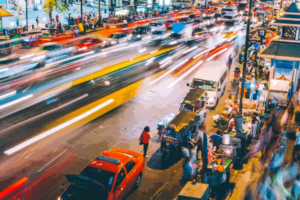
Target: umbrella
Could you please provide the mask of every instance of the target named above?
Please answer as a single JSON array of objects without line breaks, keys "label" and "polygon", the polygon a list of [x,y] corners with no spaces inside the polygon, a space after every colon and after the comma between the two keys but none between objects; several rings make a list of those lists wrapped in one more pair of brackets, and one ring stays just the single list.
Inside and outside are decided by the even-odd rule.
[{"label": "umbrella", "polygon": [[10,13],[3,8],[1,7],[4,5],[0,5],[0,17],[9,17],[14,15]]},{"label": "umbrella", "polygon": [[177,34],[181,32],[185,27],[185,24],[181,23],[175,23],[172,28],[174,33],[178,33]]}]

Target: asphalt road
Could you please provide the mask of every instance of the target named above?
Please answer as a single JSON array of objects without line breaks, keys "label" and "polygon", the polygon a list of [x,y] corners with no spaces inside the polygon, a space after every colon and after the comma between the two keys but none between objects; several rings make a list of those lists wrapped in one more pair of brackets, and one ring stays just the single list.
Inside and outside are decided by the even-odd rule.
[{"label": "asphalt road", "polygon": [[[175,160],[167,165],[162,165],[160,158],[161,154],[159,149],[160,143],[155,129],[159,120],[170,112],[174,113],[178,112],[180,102],[185,94],[188,90],[186,83],[191,81],[196,71],[202,66],[206,64],[204,57],[203,64],[188,74],[182,73],[178,75],[173,73],[166,76],[162,79],[152,84],[151,83],[167,71],[164,70],[154,74],[150,72],[139,86],[138,96],[130,101],[95,119],[81,126],[69,127],[63,130],[53,134],[42,140],[14,154],[8,156],[2,153],[0,165],[0,191],[24,177],[29,177],[28,186],[25,193],[25,199],[56,199],[67,186],[68,184],[64,176],[66,174],[78,174],[88,163],[92,159],[101,152],[115,147],[131,149],[137,151],[142,152],[142,148],[138,144],[138,138],[144,126],[150,125],[152,137],[146,166],[142,183],[139,189],[128,195],[127,199],[173,199],[179,192],[181,188],[179,181],[182,175],[182,166],[180,160]],[[9,148],[34,135],[42,133],[50,128],[56,127],[59,122],[55,121],[44,126],[40,126],[40,128],[36,128],[29,124],[25,124],[4,134],[0,134],[1,142],[1,151],[7,148]],[[208,125],[212,123],[212,115],[224,109],[222,104],[230,89],[228,85],[225,95],[221,99],[219,105],[213,110],[208,110],[207,121]],[[227,59],[232,47],[230,47],[226,53],[217,56],[213,59],[223,64]],[[24,187],[21,187],[5,198],[20,198],[24,193]],[[214,129],[209,127],[208,134],[213,133]],[[47,117],[40,120],[47,124]],[[14,141],[12,144],[3,141]],[[174,86],[168,87],[175,82]],[[25,135],[29,133],[32,135]]]}]

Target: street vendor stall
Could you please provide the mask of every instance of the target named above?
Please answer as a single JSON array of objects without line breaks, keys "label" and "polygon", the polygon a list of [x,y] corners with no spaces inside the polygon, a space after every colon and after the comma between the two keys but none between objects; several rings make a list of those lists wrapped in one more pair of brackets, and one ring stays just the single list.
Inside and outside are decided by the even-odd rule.
[{"label": "street vendor stall", "polygon": [[[260,114],[258,115],[264,115],[265,103],[267,99],[267,95],[268,93],[267,89],[268,83],[265,81],[252,81],[254,82],[247,81],[245,84],[243,98],[243,106],[242,104],[243,109],[243,113],[253,113],[255,112]],[[241,92],[241,89],[239,89],[239,93]],[[240,97],[241,94],[239,94],[239,97]]]},{"label": "street vendor stall", "polygon": [[234,161],[236,154],[235,148],[231,143],[230,134],[223,134],[222,144],[218,150],[213,150],[212,146],[208,143],[207,150],[207,155],[203,156],[207,156],[208,164],[207,166],[201,166],[204,164],[201,162],[199,163],[198,174],[201,176],[202,182],[208,183],[210,187],[212,187],[223,184],[224,183],[229,182],[230,176],[230,164]]},{"label": "street vendor stall", "polygon": [[202,124],[203,121],[206,117],[206,106],[207,92],[204,90],[200,88],[192,88],[194,89],[190,89],[188,93],[187,93],[180,106],[180,109],[178,110],[186,110],[194,112],[198,114],[199,114],[200,118],[199,124],[198,125]]},{"label": "street vendor stall", "polygon": [[192,134],[196,129],[197,125],[197,124],[200,119],[200,116],[196,113],[190,111],[184,110],[182,110],[170,121],[163,133],[161,137],[161,142],[162,160],[164,161],[168,159],[170,155],[170,154],[176,156],[178,155],[178,153],[181,141],[184,136],[184,135],[188,135],[190,139]]}]

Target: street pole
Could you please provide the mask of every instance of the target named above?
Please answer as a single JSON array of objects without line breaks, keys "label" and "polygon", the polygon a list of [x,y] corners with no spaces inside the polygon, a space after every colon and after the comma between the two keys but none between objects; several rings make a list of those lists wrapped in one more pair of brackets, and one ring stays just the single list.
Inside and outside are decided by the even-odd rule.
[{"label": "street pole", "polygon": [[26,4],[26,28],[28,31],[28,0],[25,0]]},{"label": "street pole", "polygon": [[83,5],[82,1],[84,0],[80,0],[80,7],[81,19],[81,23],[83,23]]},{"label": "street pole", "polygon": [[98,14],[98,20],[97,21],[100,28],[100,21],[99,23],[101,11],[100,4],[101,6],[101,1],[99,0]]},{"label": "street pole", "polygon": [[246,71],[247,59],[247,55],[249,43],[249,38],[250,22],[252,15],[252,9],[251,11],[252,5],[252,0],[250,0],[249,5],[249,10],[248,14],[247,25],[245,41],[244,57],[243,68],[242,79],[241,88],[240,99],[239,112],[242,113],[242,104],[244,92],[245,80]]}]

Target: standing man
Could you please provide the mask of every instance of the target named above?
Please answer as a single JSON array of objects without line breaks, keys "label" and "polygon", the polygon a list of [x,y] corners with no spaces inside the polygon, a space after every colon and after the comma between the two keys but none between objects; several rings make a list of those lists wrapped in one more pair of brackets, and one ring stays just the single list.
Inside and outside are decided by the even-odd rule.
[{"label": "standing man", "polygon": [[56,18],[57,24],[59,21],[59,17],[57,13]]},{"label": "standing man", "polygon": [[228,63],[229,71],[230,69],[232,64],[232,60],[233,60],[231,56],[231,53],[229,56]]},{"label": "standing man", "polygon": [[148,145],[149,147],[149,142],[151,137],[149,133],[150,131],[150,130],[149,126],[146,126],[139,139],[141,145],[142,144],[143,144],[144,156],[145,158],[148,157],[147,155]]},{"label": "standing man", "polygon": [[37,28],[39,25],[39,21],[38,17],[36,18]]}]

